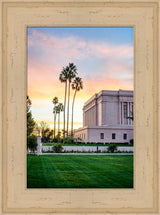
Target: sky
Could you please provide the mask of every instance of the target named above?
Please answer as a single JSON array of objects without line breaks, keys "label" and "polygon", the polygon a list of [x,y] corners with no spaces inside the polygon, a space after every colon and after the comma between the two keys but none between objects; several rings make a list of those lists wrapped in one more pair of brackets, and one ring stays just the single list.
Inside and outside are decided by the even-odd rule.
[{"label": "sky", "polygon": [[[28,27],[27,34],[28,42],[27,46],[28,60],[27,68],[28,80],[28,94],[32,102],[32,106],[31,109],[34,120],[38,123],[44,120],[53,129],[53,107],[52,100],[56,95],[59,99],[59,102],[64,102],[64,89],[65,85],[59,81],[59,75],[64,67],[73,62],[77,67],[78,76],[82,78],[83,84],[83,90],[77,92],[74,111],[74,129],[82,127],[83,123],[83,113],[82,109],[85,102],[96,93],[100,92],[102,90],[133,90],[133,46],[134,36],[132,27]],[[71,108],[74,90],[71,90],[70,109],[70,120],[71,118]],[[60,125],[63,130],[63,112],[61,115]]]}]

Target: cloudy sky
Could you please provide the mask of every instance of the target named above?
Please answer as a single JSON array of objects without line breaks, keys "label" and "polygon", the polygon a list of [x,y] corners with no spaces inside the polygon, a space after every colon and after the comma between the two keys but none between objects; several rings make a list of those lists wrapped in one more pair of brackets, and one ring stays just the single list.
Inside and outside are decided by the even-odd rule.
[{"label": "cloudy sky", "polygon": [[[63,67],[67,66],[71,61],[77,66],[78,72],[78,76],[82,78],[83,82],[83,90],[77,93],[75,104],[74,117],[74,128],[78,128],[82,126],[82,122],[83,118],[82,113],[83,104],[92,96],[102,90],[117,90],[121,89],[126,90],[133,90],[133,28],[129,27],[122,28],[118,27],[85,27],[81,28],[75,27],[28,27],[28,94],[32,102],[32,108],[31,108],[33,116],[36,122],[45,121],[53,129],[53,109],[52,98],[56,96],[60,99],[58,100],[63,103],[64,97],[64,84],[59,81],[59,75]],[[72,102],[73,91],[71,91],[71,95],[70,106]],[[63,122],[63,115],[61,118],[61,129]]]}]

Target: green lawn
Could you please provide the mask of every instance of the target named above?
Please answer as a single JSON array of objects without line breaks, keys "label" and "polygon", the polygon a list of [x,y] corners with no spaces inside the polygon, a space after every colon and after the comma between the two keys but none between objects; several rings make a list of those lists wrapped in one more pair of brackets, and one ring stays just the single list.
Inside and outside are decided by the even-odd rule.
[{"label": "green lawn", "polygon": [[133,188],[133,155],[45,155],[37,156],[27,155],[27,188]]}]

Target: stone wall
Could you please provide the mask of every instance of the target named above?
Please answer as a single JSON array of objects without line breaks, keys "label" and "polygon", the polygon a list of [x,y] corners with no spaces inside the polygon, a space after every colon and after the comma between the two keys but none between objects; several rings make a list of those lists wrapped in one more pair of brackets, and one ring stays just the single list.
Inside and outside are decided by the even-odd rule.
[{"label": "stone wall", "polygon": [[[96,152],[95,151],[97,150],[97,146],[63,146],[63,152],[64,150],[69,151],[73,151],[71,150],[78,151],[76,150],[81,151],[90,151],[88,150]],[[121,146],[117,148],[118,150],[123,151],[132,151],[134,150],[133,147],[124,147],[126,146],[122,147]],[[42,150],[45,151],[52,150],[52,146],[42,146]],[[98,150],[105,151],[107,151],[107,148],[109,147],[105,146],[98,146]]]},{"label": "stone wall", "polygon": [[[90,128],[89,126],[88,131],[88,142],[114,142],[118,143],[125,142],[129,142],[132,138],[133,140],[133,128],[115,128],[117,127],[110,128],[112,127],[104,128],[100,127]],[[104,139],[101,139],[100,136],[102,132],[104,135]],[[112,139],[112,134],[115,134],[115,139]],[[124,139],[124,134],[128,135],[127,136],[127,139]]]},{"label": "stone wall", "polygon": [[[74,137],[81,137],[84,142],[103,142],[103,143],[107,142],[111,143],[110,142],[122,143],[120,142],[129,142],[132,138],[133,140],[133,126],[112,126],[114,127],[108,126],[87,126],[83,128],[75,130],[74,135]],[[101,139],[101,133],[105,134],[104,135],[104,139]],[[115,134],[115,139],[112,139],[112,134]],[[128,135],[127,136],[127,139],[124,139],[124,134]],[[82,137],[86,136],[85,137],[85,138]]]}]

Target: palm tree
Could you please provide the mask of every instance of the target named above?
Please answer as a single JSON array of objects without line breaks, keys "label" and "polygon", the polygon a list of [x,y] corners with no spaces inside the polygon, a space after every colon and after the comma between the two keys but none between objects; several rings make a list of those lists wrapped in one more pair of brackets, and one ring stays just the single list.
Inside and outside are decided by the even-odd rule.
[{"label": "palm tree", "polygon": [[59,103],[57,107],[58,119],[58,141],[59,143],[60,131],[60,114],[63,110],[63,104],[61,103]]},{"label": "palm tree", "polygon": [[72,83],[72,89],[75,90],[73,98],[72,107],[72,115],[71,130],[71,136],[73,136],[73,116],[74,104],[77,91],[81,91],[79,90],[83,89],[83,83],[81,78],[79,77],[75,77],[74,81]]},{"label": "palm tree", "polygon": [[67,90],[67,86],[68,72],[67,73],[66,68],[63,68],[63,69],[59,77],[59,80],[63,83],[65,83],[65,89],[64,104],[63,108],[64,112],[63,117],[64,118],[63,131],[63,141],[64,143],[65,135],[65,116],[66,104]]},{"label": "palm tree", "polygon": [[58,97],[54,97],[52,101],[52,102],[54,105],[53,111],[54,117],[54,138],[55,140],[55,136],[56,122],[56,112],[57,108],[56,110],[56,105],[58,102]]},{"label": "palm tree", "polygon": [[41,133],[42,137],[42,142],[44,142],[45,136],[44,138],[44,133],[45,129],[49,128],[48,127],[47,123],[43,121],[41,121],[40,124]]},{"label": "palm tree", "polygon": [[54,117],[54,139],[55,141],[55,137],[56,125],[56,119],[58,112],[58,110],[59,108],[57,104],[53,109]]},{"label": "palm tree", "polygon": [[66,69],[68,73],[68,103],[67,108],[68,106],[67,113],[67,136],[68,138],[68,134],[69,120],[69,109],[70,95],[70,87],[72,79],[74,79],[75,78],[77,73],[77,69],[76,65],[72,64],[74,63],[69,63],[69,66],[66,67]]}]

